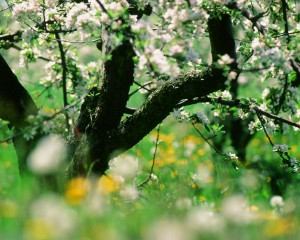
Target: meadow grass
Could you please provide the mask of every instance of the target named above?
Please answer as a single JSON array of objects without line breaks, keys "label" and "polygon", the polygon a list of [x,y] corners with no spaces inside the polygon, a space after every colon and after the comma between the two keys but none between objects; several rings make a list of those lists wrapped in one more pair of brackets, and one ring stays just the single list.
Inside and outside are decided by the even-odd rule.
[{"label": "meadow grass", "polygon": [[[60,179],[61,191],[53,191],[43,184],[36,175],[30,174],[20,178],[18,173],[16,157],[12,145],[8,143],[1,143],[0,160],[0,239],[163,239],[299,239],[299,220],[300,212],[299,205],[298,176],[281,172],[279,157],[271,151],[263,135],[259,135],[249,145],[248,158],[252,158],[254,167],[249,166],[236,169],[215,155],[205,141],[198,136],[188,124],[178,124],[168,118],[168,123],[160,127],[159,143],[155,149],[157,138],[157,130],[153,131],[141,142],[127,153],[118,157],[118,161],[101,178],[92,176],[69,179]],[[277,177],[277,185],[285,187],[282,196],[274,196],[269,184]],[[291,144],[293,153],[299,158],[299,152],[296,145]],[[140,186],[148,177],[154,160],[153,174],[145,184]],[[289,136],[288,142],[295,143],[296,136]],[[120,161],[126,162],[121,168]]]}]

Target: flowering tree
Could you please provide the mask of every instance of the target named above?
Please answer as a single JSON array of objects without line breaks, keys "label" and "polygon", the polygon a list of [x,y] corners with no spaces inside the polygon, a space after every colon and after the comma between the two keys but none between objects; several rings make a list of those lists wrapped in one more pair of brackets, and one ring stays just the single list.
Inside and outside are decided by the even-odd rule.
[{"label": "flowering tree", "polygon": [[[95,0],[87,1],[39,0],[18,1],[8,1],[1,12],[2,26],[10,26],[1,28],[0,45],[2,49],[17,49],[20,54],[20,65],[25,67],[39,59],[45,62],[45,77],[38,80],[47,89],[59,89],[62,93],[63,109],[50,115],[38,110],[32,97],[22,86],[2,56],[0,60],[1,77],[0,100],[0,118],[8,121],[14,132],[14,144],[17,151],[21,170],[26,170],[26,160],[33,147],[42,136],[55,132],[63,133],[68,141],[68,157],[75,175],[85,173],[90,166],[94,172],[102,173],[107,169],[109,159],[131,148],[136,144],[171,113],[180,121],[189,121],[218,154],[231,161],[245,161],[245,148],[256,131],[263,131],[271,144],[271,149],[279,154],[285,167],[297,173],[300,163],[288,153],[289,147],[283,143],[273,143],[270,136],[275,132],[295,131],[300,128],[298,123],[300,116],[299,103],[300,65],[299,51],[300,5],[293,0],[235,1],[224,0],[126,1]],[[82,61],[80,43],[91,47],[94,61]],[[138,108],[129,108],[128,101],[137,94],[143,94],[147,97]],[[224,140],[229,138],[236,153],[223,153]],[[206,139],[199,129],[199,124],[205,127],[212,137]],[[187,111],[183,107],[198,104],[203,110]],[[211,48],[211,56],[205,56],[202,49]]]}]

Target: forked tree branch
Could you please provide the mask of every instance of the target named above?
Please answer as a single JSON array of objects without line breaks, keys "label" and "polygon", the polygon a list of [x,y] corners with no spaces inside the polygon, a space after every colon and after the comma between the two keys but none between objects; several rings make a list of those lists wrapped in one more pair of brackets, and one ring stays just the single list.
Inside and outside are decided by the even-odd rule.
[{"label": "forked tree branch", "polygon": [[[183,99],[191,99],[197,97],[203,97],[215,91],[224,89],[226,78],[223,74],[223,70],[211,68],[202,72],[198,71],[194,71],[182,74],[175,79],[171,79],[167,81],[152,93],[150,95],[144,104],[129,117],[120,123],[116,128],[108,129],[108,133],[106,139],[101,139],[97,138],[97,132],[93,135],[93,141],[89,141],[90,147],[93,151],[93,157],[91,160],[93,163],[93,171],[102,174],[107,169],[109,159],[120,153],[125,151],[132,147],[145,137],[149,132],[165,119],[177,104]],[[228,54],[231,58],[236,59],[235,46],[233,35],[231,20],[229,15],[224,14],[219,18],[211,18],[208,23],[213,59],[215,61],[219,60],[220,55]],[[235,67],[235,60],[234,62],[231,67]]]}]

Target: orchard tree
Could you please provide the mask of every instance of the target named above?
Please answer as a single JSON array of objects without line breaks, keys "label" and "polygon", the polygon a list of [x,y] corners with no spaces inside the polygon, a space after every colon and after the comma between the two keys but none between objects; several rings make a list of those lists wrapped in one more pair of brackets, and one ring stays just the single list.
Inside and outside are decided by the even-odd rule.
[{"label": "orchard tree", "polygon": [[[235,163],[239,158],[239,163],[246,163],[246,147],[257,131],[263,131],[270,143],[270,151],[277,152],[285,168],[295,172],[299,172],[299,161],[289,154],[289,147],[284,143],[273,142],[271,135],[277,132],[297,131],[300,127],[299,91],[300,77],[300,4],[295,0],[232,1],[224,0],[125,1],[95,0],[85,1],[43,0],[13,0],[2,3],[0,47],[9,59],[12,49],[19,51],[19,63],[23,68],[38,61],[45,76],[40,79],[30,79],[44,85],[45,92],[55,88],[61,92],[63,108],[51,115],[45,113],[37,107],[33,96],[22,86],[4,58],[0,56],[0,118],[7,121],[13,133],[13,141],[18,156],[21,173],[26,171],[28,155],[43,136],[55,133],[61,134],[68,146],[69,173],[84,174],[89,170],[102,175],[108,167],[109,160],[134,146],[171,113],[180,121],[189,122],[222,159]],[[144,96],[144,102],[136,108],[129,106],[130,99],[139,94]],[[83,61],[84,50],[81,46],[89,46],[91,59]],[[234,152],[226,152],[225,141],[230,143]],[[198,106],[189,112],[184,108],[189,105]],[[200,129],[206,129],[210,136],[205,136]],[[211,52],[210,56],[204,54],[209,47]]]}]

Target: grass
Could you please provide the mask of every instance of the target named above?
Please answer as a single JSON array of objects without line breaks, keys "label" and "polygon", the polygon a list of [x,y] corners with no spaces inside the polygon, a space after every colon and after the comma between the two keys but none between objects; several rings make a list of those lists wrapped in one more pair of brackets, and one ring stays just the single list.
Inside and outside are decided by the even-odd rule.
[{"label": "grass", "polygon": [[[153,160],[157,130],[155,130],[127,154],[119,157],[131,165],[138,158],[138,167],[136,171],[125,169],[111,169],[101,178],[90,177],[61,180],[62,190],[55,193],[43,185],[35,175],[30,175],[20,178],[17,171],[16,157],[11,144],[1,143],[0,182],[0,239],[7,239],[159,239],[298,239],[300,235],[299,221],[300,211],[298,204],[299,200],[299,191],[295,185],[298,181],[297,176],[282,178],[286,187],[284,195],[270,203],[273,195],[270,189],[271,178],[276,176],[275,172],[278,157],[271,153],[264,137],[260,135],[251,142],[248,155],[257,161],[264,160],[264,168],[242,168],[238,170],[223,162],[219,162],[206,143],[186,124],[179,125],[168,118],[166,124],[161,126],[158,146],[155,158],[154,171],[152,177],[144,186],[138,187],[149,175]],[[292,150],[299,158],[299,152],[296,145],[292,145]],[[296,143],[296,136],[285,140]]]}]

